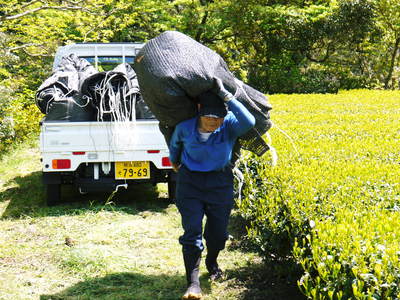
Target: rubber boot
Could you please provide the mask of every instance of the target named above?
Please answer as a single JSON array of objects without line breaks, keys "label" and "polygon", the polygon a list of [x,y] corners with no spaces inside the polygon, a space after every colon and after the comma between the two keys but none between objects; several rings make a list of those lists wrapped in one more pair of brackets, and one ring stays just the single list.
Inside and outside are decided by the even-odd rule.
[{"label": "rubber boot", "polygon": [[199,274],[199,269],[201,258],[201,252],[197,250],[183,248],[183,256],[186,272],[187,285],[187,289],[185,293],[181,299],[202,299],[202,292],[200,287]]},{"label": "rubber boot", "polygon": [[208,271],[210,276],[210,279],[213,281],[217,280],[221,278],[223,274],[222,270],[219,267],[217,262],[217,258],[219,254],[220,250],[216,250],[211,248],[207,250],[207,254],[205,262]]}]

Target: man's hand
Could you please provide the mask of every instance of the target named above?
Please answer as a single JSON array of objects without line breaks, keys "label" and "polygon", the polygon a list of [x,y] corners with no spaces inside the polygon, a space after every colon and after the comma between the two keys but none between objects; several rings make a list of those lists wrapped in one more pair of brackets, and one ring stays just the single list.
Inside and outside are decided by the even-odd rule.
[{"label": "man's hand", "polygon": [[222,82],[219,78],[215,78],[215,86],[214,91],[216,92],[219,97],[223,99],[223,101],[228,102],[234,97],[230,92],[225,89]]},{"label": "man's hand", "polygon": [[179,172],[178,171],[181,165],[176,163],[171,162],[172,167],[175,172]]}]

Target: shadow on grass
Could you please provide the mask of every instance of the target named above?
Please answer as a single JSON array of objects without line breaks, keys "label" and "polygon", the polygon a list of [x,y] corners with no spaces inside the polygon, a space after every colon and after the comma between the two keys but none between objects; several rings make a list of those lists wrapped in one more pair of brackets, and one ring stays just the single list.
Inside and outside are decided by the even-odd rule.
[{"label": "shadow on grass", "polygon": [[170,203],[166,195],[162,198],[156,187],[149,184],[139,184],[131,186],[127,191],[120,191],[112,195],[112,193],[93,193],[82,195],[72,185],[62,185],[62,203],[53,207],[47,207],[46,200],[45,189],[41,178],[42,172],[38,171],[23,177],[16,177],[9,181],[4,185],[6,189],[0,192],[0,204],[6,206],[0,212],[0,218],[18,218],[22,216],[40,217],[45,216],[73,215],[82,213],[86,211],[93,211],[106,210],[119,211],[132,214],[136,214],[142,211],[148,211],[161,212],[165,210]]},{"label": "shadow on grass", "polygon": [[226,275],[227,279],[235,279],[232,283],[236,289],[241,286],[243,290],[239,299],[246,300],[306,300],[307,298],[302,294],[297,286],[297,281],[300,276],[300,274],[290,270],[294,267],[292,261],[277,261],[268,263],[262,262],[256,264],[252,264],[247,266],[232,270],[227,270]]},{"label": "shadow on grass", "polygon": [[[243,291],[240,298],[244,300],[305,300],[307,299],[300,291],[297,285],[297,281],[302,276],[302,269],[289,257],[275,257],[274,259],[270,258],[268,262],[262,260],[261,258],[257,261],[248,262],[246,266],[236,269],[230,270],[226,270],[226,275],[227,279],[234,279],[232,283],[243,287]],[[228,247],[228,250],[238,250],[244,253],[257,251],[257,246],[248,238],[246,227],[250,225],[243,219],[238,212],[234,212],[231,217],[229,227],[229,231],[233,237]]]},{"label": "shadow on grass", "polygon": [[[73,286],[68,288],[62,292],[51,295],[41,295],[39,300],[86,299],[136,299],[140,300],[167,299],[180,299],[184,291],[185,283],[183,276],[175,275],[171,276],[167,275],[145,275],[137,273],[117,273],[98,278],[94,278],[80,282]],[[202,279],[202,286],[205,293],[210,290],[210,285]]]}]

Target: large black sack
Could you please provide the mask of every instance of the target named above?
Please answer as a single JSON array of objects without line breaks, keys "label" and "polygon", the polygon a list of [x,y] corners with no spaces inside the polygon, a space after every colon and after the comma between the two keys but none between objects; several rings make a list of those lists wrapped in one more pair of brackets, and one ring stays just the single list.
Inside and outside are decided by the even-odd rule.
[{"label": "large black sack", "polygon": [[243,147],[261,156],[269,148],[261,137],[271,126],[269,111],[272,108],[263,94],[236,79],[230,71],[221,57],[215,52],[182,33],[174,31],[167,31],[150,41],[140,50],[136,57],[134,68],[136,72],[142,96],[160,123],[160,129],[168,143],[174,128],[181,121],[194,117],[197,112],[197,96],[214,87],[215,78],[221,79],[226,89],[230,91],[241,102],[246,106],[256,119],[256,126],[242,138]]},{"label": "large black sack", "polygon": [[94,111],[89,104],[88,99],[83,99],[80,93],[80,87],[85,78],[97,72],[96,70],[87,60],[80,58],[74,54],[72,54],[63,58],[50,77],[44,81],[37,91],[35,99],[37,105],[42,113],[46,114],[45,120],[81,121],[89,121],[94,119]]}]

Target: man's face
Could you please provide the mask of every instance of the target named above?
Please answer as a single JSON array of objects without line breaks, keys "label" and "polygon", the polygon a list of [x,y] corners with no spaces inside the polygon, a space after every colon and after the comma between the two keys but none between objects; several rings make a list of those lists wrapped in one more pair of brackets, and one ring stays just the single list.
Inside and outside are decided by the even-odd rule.
[{"label": "man's face", "polygon": [[212,132],[219,128],[222,124],[224,120],[224,118],[219,118],[203,116],[200,116],[201,128],[202,131],[208,132]]}]

